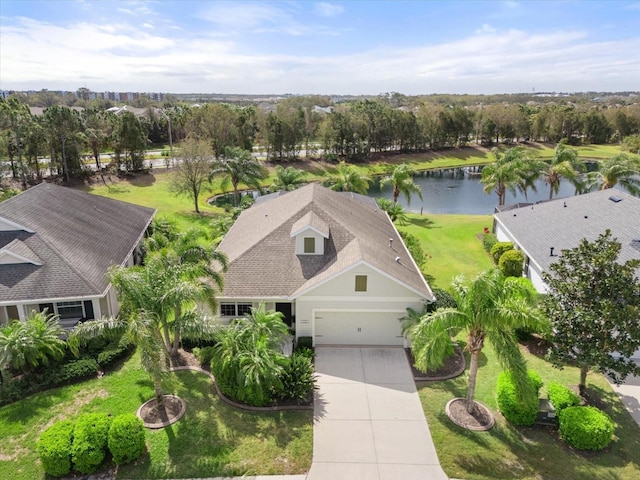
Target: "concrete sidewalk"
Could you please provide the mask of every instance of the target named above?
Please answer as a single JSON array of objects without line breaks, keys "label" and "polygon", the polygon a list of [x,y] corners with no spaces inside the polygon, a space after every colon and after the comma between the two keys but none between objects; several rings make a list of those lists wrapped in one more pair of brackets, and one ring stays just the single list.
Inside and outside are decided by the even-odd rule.
[{"label": "concrete sidewalk", "polygon": [[616,391],[622,402],[640,428],[640,377],[636,376],[629,376],[622,385],[618,386],[611,382],[610,383],[614,391]]},{"label": "concrete sidewalk", "polygon": [[424,479],[444,480],[448,478],[441,468],[403,348],[368,348],[318,347],[316,351],[316,369],[319,389],[316,394],[314,414],[314,450],[312,466],[307,480],[392,480],[401,479],[405,480]]}]

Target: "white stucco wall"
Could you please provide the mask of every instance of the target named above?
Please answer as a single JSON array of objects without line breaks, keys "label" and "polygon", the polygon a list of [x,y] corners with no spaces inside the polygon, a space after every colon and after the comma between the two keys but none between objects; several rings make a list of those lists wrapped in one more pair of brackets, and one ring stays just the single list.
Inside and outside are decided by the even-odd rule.
[{"label": "white stucco wall", "polygon": [[[406,308],[422,309],[423,300],[419,295],[367,266],[360,266],[346,272],[324,284],[301,296],[296,301],[296,336],[314,336],[314,311],[373,311],[406,312]],[[367,275],[367,292],[355,292],[355,275]]]}]

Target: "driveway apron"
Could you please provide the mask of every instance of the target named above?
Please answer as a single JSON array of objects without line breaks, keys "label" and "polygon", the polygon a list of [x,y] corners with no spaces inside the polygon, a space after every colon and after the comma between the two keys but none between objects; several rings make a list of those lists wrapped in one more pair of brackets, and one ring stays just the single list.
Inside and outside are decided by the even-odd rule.
[{"label": "driveway apron", "polygon": [[314,452],[312,465],[307,480],[415,480],[447,480],[446,476],[440,465],[422,408],[404,349],[369,347],[357,348],[335,347],[317,347],[315,364],[318,381],[314,411]]}]

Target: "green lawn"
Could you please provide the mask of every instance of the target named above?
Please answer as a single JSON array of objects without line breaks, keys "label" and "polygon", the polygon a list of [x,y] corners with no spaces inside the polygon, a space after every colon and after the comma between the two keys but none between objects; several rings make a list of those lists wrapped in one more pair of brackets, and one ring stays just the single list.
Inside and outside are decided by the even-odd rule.
[{"label": "green lawn", "polygon": [[[186,415],[177,423],[159,431],[147,431],[148,454],[133,464],[119,468],[119,478],[186,478],[240,475],[302,473],[309,469],[312,456],[312,412],[249,413],[227,406],[218,399],[210,379],[199,372],[185,371],[170,375],[167,391],[180,395],[187,403]],[[85,412],[134,413],[142,403],[153,396],[153,388],[148,376],[141,370],[138,356],[133,356],[122,368],[101,378],[37,394],[0,409],[0,479],[44,479],[44,474],[35,451],[35,444],[42,431],[59,419],[74,417]]]},{"label": "green lawn", "polygon": [[409,214],[410,223],[406,226],[398,226],[399,230],[408,232],[418,237],[421,241],[424,251],[428,254],[428,259],[423,269],[427,276],[430,285],[445,289],[449,287],[452,279],[459,274],[463,274],[468,277],[472,277],[481,271],[493,265],[489,256],[485,253],[478,235],[482,233],[485,227],[492,228],[492,215],[459,215],[437,214]]},{"label": "green lawn", "polygon": [[[419,388],[419,393],[439,459],[445,471],[450,477],[472,480],[515,479],[571,479],[592,480],[599,479],[634,480],[640,478],[640,430],[604,378],[596,373],[588,376],[588,386],[606,406],[605,410],[612,418],[616,424],[614,441],[604,451],[591,453],[581,452],[570,448],[558,438],[556,430],[549,427],[513,427],[497,411],[495,396],[495,380],[500,371],[499,364],[490,346],[485,346],[481,360],[475,398],[491,408],[496,418],[496,425],[489,432],[474,432],[461,429],[450,421],[444,412],[446,403],[452,398],[466,395],[467,377],[466,373],[456,379],[435,383]],[[578,384],[579,372],[577,368],[568,367],[563,370],[554,369],[547,361],[526,353],[529,367],[537,371],[545,382],[556,381],[569,386]],[[543,386],[542,397],[547,396]]]}]

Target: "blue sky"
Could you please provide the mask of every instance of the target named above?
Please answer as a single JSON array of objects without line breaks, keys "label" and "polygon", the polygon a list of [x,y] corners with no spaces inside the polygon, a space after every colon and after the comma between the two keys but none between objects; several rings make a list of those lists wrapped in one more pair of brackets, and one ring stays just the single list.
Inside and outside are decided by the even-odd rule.
[{"label": "blue sky", "polygon": [[108,1],[78,0],[56,1],[0,0],[0,89],[28,89],[75,90],[81,86],[93,90],[224,93],[375,94],[394,91],[409,95],[438,93],[508,93],[538,91],[640,91],[640,1],[300,1]]}]

